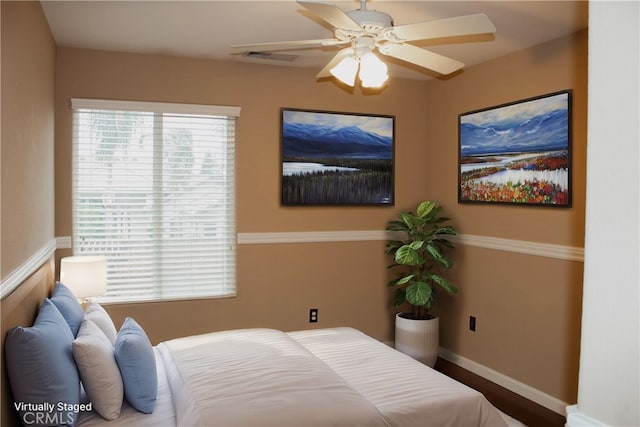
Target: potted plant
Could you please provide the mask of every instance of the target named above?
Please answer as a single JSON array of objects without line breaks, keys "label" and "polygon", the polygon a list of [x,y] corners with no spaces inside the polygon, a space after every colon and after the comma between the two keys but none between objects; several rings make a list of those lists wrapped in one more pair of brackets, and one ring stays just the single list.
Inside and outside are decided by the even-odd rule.
[{"label": "potted plant", "polygon": [[458,289],[437,271],[442,268],[447,269],[452,267],[452,262],[444,253],[445,248],[454,248],[448,237],[456,235],[455,227],[444,224],[450,219],[440,216],[441,207],[435,201],[424,201],[419,204],[414,212],[401,212],[398,218],[389,222],[386,229],[396,234],[398,240],[388,240],[386,246],[386,254],[393,257],[393,263],[388,267],[400,270],[399,275],[389,282],[389,286],[396,288],[393,304],[397,307],[407,302],[412,306],[412,312],[401,312],[396,314],[396,329],[395,344],[397,349],[432,367],[435,365],[439,344],[439,322],[437,317],[430,313],[438,288],[455,295]]}]

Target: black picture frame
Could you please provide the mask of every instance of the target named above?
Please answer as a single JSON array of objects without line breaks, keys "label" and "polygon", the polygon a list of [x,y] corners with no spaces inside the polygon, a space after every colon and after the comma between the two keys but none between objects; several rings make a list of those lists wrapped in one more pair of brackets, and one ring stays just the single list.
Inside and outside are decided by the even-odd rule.
[{"label": "black picture frame", "polygon": [[281,205],[287,206],[394,206],[395,116],[385,115],[288,108],[281,108]]},{"label": "black picture frame", "polygon": [[572,201],[571,177],[572,173],[572,90],[564,90],[479,110],[459,114],[458,127],[459,132],[458,203],[475,203],[559,207],[571,207]]}]

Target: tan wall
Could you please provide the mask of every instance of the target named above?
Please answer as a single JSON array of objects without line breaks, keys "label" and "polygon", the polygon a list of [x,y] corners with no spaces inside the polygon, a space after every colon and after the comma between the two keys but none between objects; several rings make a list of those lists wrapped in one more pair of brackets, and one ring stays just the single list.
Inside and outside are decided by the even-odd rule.
[{"label": "tan wall", "polygon": [[[314,70],[297,70],[281,67],[67,49],[59,49],[57,70],[56,163],[56,236],[71,235],[71,121],[70,98],[77,97],[233,105],[242,107],[237,130],[237,228],[239,233],[254,232],[357,230],[381,230],[400,208],[411,208],[424,195],[425,170],[421,166],[426,156],[427,129],[424,120],[426,82],[395,81],[380,95],[363,95],[359,89],[352,94],[329,82],[316,83]],[[111,306],[110,310],[118,322],[126,315],[135,316],[146,327],[153,341],[196,332],[251,326],[271,326],[289,330],[309,327],[308,312],[311,307],[319,308],[319,327],[350,324],[357,326],[376,337],[388,340],[392,338],[392,316],[387,303],[386,262],[383,241],[347,243],[263,245],[238,245],[237,298],[233,299]],[[280,207],[280,107],[289,107],[396,115],[396,163],[403,166],[396,173],[396,207]],[[57,251],[63,256],[70,251]]]},{"label": "tan wall", "polygon": [[0,277],[4,279],[54,238],[54,202],[53,183],[54,173],[53,152],[54,148],[55,44],[39,2],[1,2],[1,83],[2,87],[1,150],[1,174]]},{"label": "tan wall", "polygon": [[[584,225],[586,174],[587,68],[587,31],[471,68],[456,78],[444,81],[432,80],[427,85],[428,106],[425,115],[429,129],[427,187],[429,196],[442,202],[458,227],[459,233],[553,244],[582,248],[584,244]],[[446,297],[438,308],[442,318],[442,347],[541,390],[566,402],[576,402],[577,395],[580,325],[582,298],[582,263],[461,246],[454,257],[457,264],[454,276],[461,291],[454,301]],[[458,204],[456,190],[458,145],[458,114],[566,89],[573,89],[573,208],[559,208]],[[470,315],[477,317],[477,332],[469,332],[468,323]]]},{"label": "tan wall", "polygon": [[[582,247],[584,220],[584,162],[586,118],[586,32],[467,70],[453,79],[426,82],[396,80],[381,95],[364,95],[358,90],[348,93],[331,82],[315,82],[315,70],[295,70],[279,67],[69,49],[58,49],[56,97],[56,236],[71,235],[71,112],[68,99],[78,97],[232,105],[243,107],[238,126],[238,233],[253,232],[347,230],[381,230],[398,211],[414,207],[419,200],[430,198],[440,201],[462,233]],[[238,246],[238,296],[233,299],[114,305],[108,309],[118,323],[128,314],[141,322],[154,342],[185,334],[232,328],[263,326],[290,330],[306,328],[309,307],[320,308],[318,327],[352,325],[382,340],[393,339],[392,311],[389,307],[384,241],[365,242],[246,245]],[[460,246],[455,255],[457,267],[452,276],[462,291],[456,298],[442,298],[439,310],[442,317],[442,346],[452,351],[571,403],[576,399],[582,264],[524,255]],[[456,196],[457,170],[457,118],[459,113],[567,88],[574,88],[574,208],[562,209],[457,205]],[[306,108],[396,115],[396,207],[331,207],[285,208],[279,206],[279,107]],[[467,331],[468,315],[478,316],[478,330],[474,335]],[[58,251],[60,257],[70,252]]]}]

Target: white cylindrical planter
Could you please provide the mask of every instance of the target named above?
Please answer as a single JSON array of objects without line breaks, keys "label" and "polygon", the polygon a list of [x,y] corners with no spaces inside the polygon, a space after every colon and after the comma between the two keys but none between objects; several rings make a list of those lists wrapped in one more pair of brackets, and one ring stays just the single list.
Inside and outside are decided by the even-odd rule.
[{"label": "white cylindrical planter", "polygon": [[395,348],[399,351],[431,367],[434,367],[437,359],[439,346],[439,319],[435,317],[431,319],[423,320],[416,320],[404,318],[399,312],[396,316],[395,341]]}]

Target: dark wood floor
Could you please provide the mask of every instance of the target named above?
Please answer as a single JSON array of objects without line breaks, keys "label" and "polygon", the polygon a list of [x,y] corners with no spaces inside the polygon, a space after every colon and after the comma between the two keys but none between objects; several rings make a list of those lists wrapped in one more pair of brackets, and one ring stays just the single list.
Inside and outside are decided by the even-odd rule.
[{"label": "dark wood floor", "polygon": [[492,404],[503,412],[516,419],[529,427],[564,427],[566,421],[565,417],[483,378],[452,363],[443,359],[438,358],[435,369],[481,392]]}]

